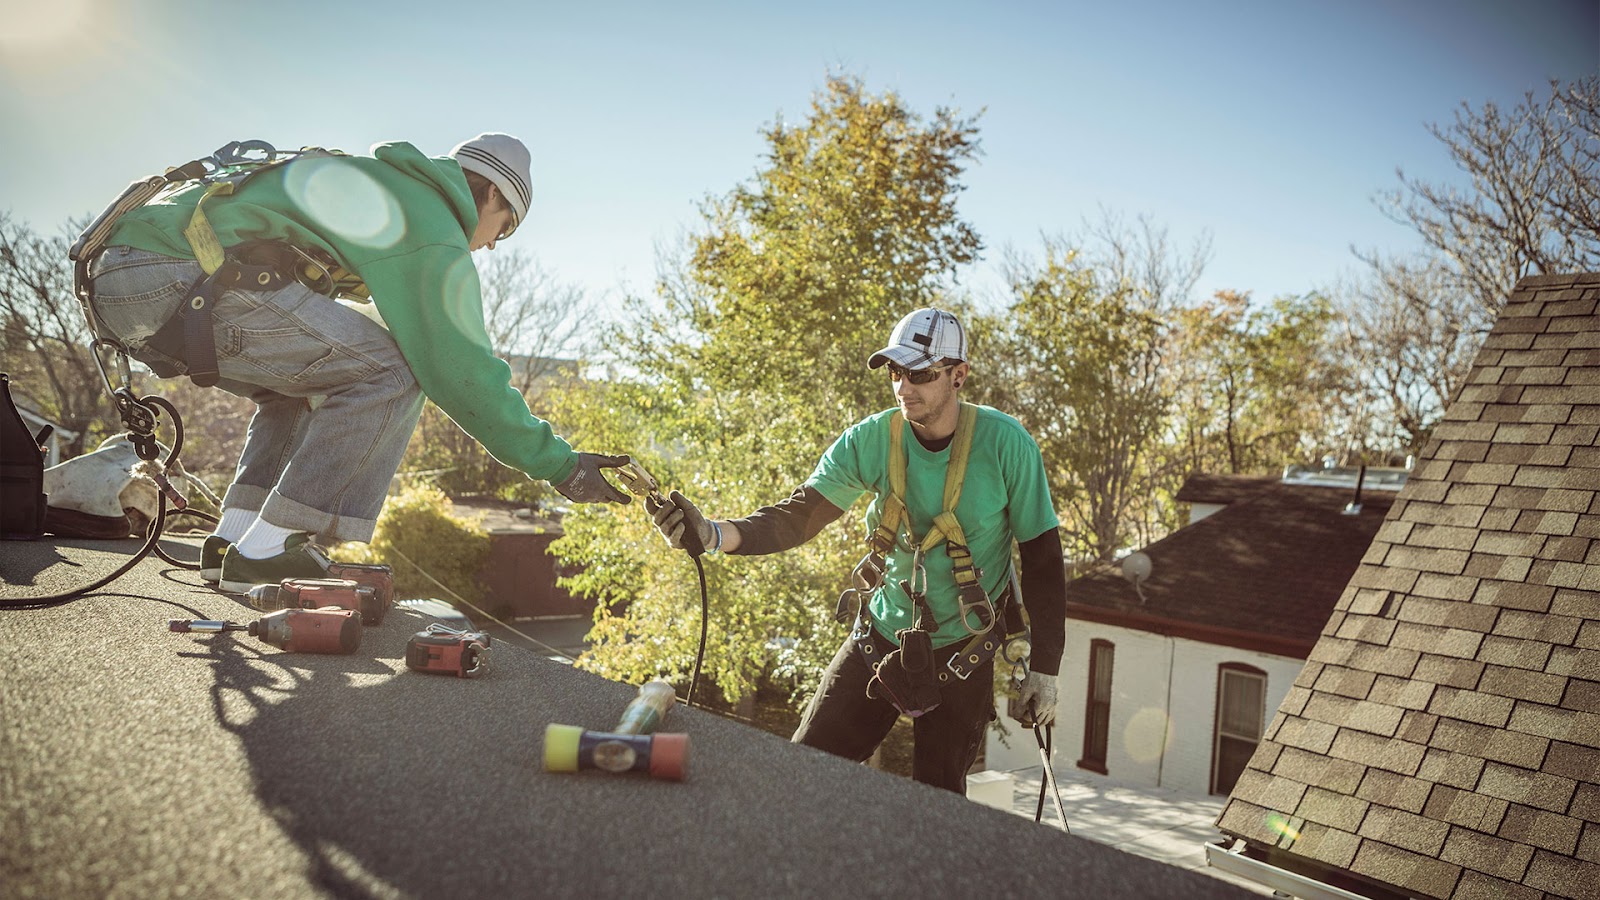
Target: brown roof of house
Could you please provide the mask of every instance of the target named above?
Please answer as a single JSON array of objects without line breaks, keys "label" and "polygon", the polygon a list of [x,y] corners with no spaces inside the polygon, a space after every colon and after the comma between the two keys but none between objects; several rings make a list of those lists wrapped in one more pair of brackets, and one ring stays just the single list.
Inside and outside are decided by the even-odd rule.
[{"label": "brown roof of house", "polygon": [[1600,446],[1600,274],[1524,279],[1510,298],[1468,377],[1347,589],[1219,819],[1218,826],[1287,868],[1312,866],[1335,882],[1343,873],[1408,894],[1439,897],[1600,897]]},{"label": "brown roof of house", "polygon": [[1229,506],[1142,549],[1152,562],[1151,576],[1137,590],[1115,566],[1103,566],[1068,583],[1068,616],[1302,658],[1309,653],[1343,589],[1372,542],[1395,495],[1386,493],[1365,494],[1359,514],[1345,515],[1343,511],[1353,497],[1353,490],[1289,485],[1270,479],[1233,476],[1196,476],[1185,483],[1178,496],[1231,497]]},{"label": "brown roof of house", "polygon": [[1197,473],[1187,477],[1175,496],[1178,501],[1189,503],[1230,504],[1254,494],[1265,488],[1282,483],[1280,478],[1273,476]]}]

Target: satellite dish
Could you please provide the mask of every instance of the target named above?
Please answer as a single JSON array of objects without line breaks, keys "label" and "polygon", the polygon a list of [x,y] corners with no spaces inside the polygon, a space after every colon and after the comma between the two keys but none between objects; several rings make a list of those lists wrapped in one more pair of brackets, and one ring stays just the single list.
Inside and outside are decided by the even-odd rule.
[{"label": "satellite dish", "polygon": [[1121,563],[1122,574],[1125,579],[1137,586],[1147,579],[1152,571],[1152,562],[1146,553],[1136,551],[1125,557]]},{"label": "satellite dish", "polygon": [[1123,558],[1121,564],[1122,576],[1134,586],[1141,604],[1147,603],[1147,599],[1142,590],[1142,583],[1150,576],[1153,567],[1151,559],[1143,552],[1136,551]]}]

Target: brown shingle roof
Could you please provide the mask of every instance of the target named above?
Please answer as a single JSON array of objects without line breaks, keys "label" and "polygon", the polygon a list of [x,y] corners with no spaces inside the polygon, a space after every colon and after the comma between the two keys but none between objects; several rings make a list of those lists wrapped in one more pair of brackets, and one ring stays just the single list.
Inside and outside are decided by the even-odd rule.
[{"label": "brown shingle roof", "polygon": [[1273,476],[1240,475],[1196,473],[1187,477],[1175,496],[1180,502],[1193,503],[1230,504],[1280,483],[1279,479]]},{"label": "brown shingle roof", "polygon": [[1347,516],[1342,512],[1354,495],[1350,489],[1288,485],[1271,479],[1198,476],[1188,480],[1178,497],[1228,497],[1232,502],[1225,508],[1142,549],[1152,562],[1152,573],[1138,591],[1115,566],[1104,566],[1070,582],[1067,593],[1069,616],[1165,633],[1181,634],[1216,643],[1300,657],[1308,654],[1345,586],[1371,544],[1395,495],[1377,492],[1363,494],[1361,513]]},{"label": "brown shingle roof", "polygon": [[1326,866],[1390,889],[1429,897],[1528,896],[1600,897],[1600,452],[1600,274],[1525,278],[1510,299],[1467,379],[1329,619],[1316,646],[1219,819],[1219,827],[1290,865]]}]

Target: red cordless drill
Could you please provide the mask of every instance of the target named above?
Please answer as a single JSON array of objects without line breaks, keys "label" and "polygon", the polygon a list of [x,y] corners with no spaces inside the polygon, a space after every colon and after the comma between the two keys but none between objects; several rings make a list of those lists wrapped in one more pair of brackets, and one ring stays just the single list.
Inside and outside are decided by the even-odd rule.
[{"label": "red cordless drill", "polygon": [[364,624],[375,624],[381,621],[386,610],[381,606],[378,594],[373,588],[351,579],[331,576],[327,578],[299,578],[285,579],[277,585],[265,584],[256,585],[247,592],[246,599],[250,606],[261,611],[271,611],[279,609],[315,609],[333,606],[358,611]]},{"label": "red cordless drill", "polygon": [[465,678],[477,677],[485,671],[489,662],[490,637],[487,633],[453,628],[435,623],[414,634],[408,642],[406,653],[406,663],[409,668],[421,672],[452,675]]},{"label": "red cordless drill", "polygon": [[354,653],[359,647],[362,631],[361,620],[355,611],[336,607],[319,609],[285,609],[270,613],[248,624],[214,620],[168,620],[169,631],[179,633],[216,633],[234,631],[245,631],[270,645],[289,652],[344,654]]}]

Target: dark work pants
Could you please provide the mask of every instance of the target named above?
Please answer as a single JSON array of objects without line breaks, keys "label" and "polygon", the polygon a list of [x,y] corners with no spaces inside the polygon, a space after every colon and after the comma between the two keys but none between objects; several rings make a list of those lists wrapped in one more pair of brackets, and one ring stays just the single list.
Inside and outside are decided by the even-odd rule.
[{"label": "dark work pants", "polygon": [[[865,692],[873,674],[852,641],[848,637],[826,670],[791,741],[861,762],[867,760],[890,732],[900,713],[889,701],[869,698]],[[966,795],[966,773],[975,760],[984,732],[994,715],[993,661],[986,663],[964,681],[952,676],[940,686],[941,702],[934,710],[914,719],[914,780]],[[960,643],[934,651],[939,671],[949,671],[943,666],[959,649]],[[890,642],[875,634],[873,638],[879,645],[879,660],[894,648]]]}]

